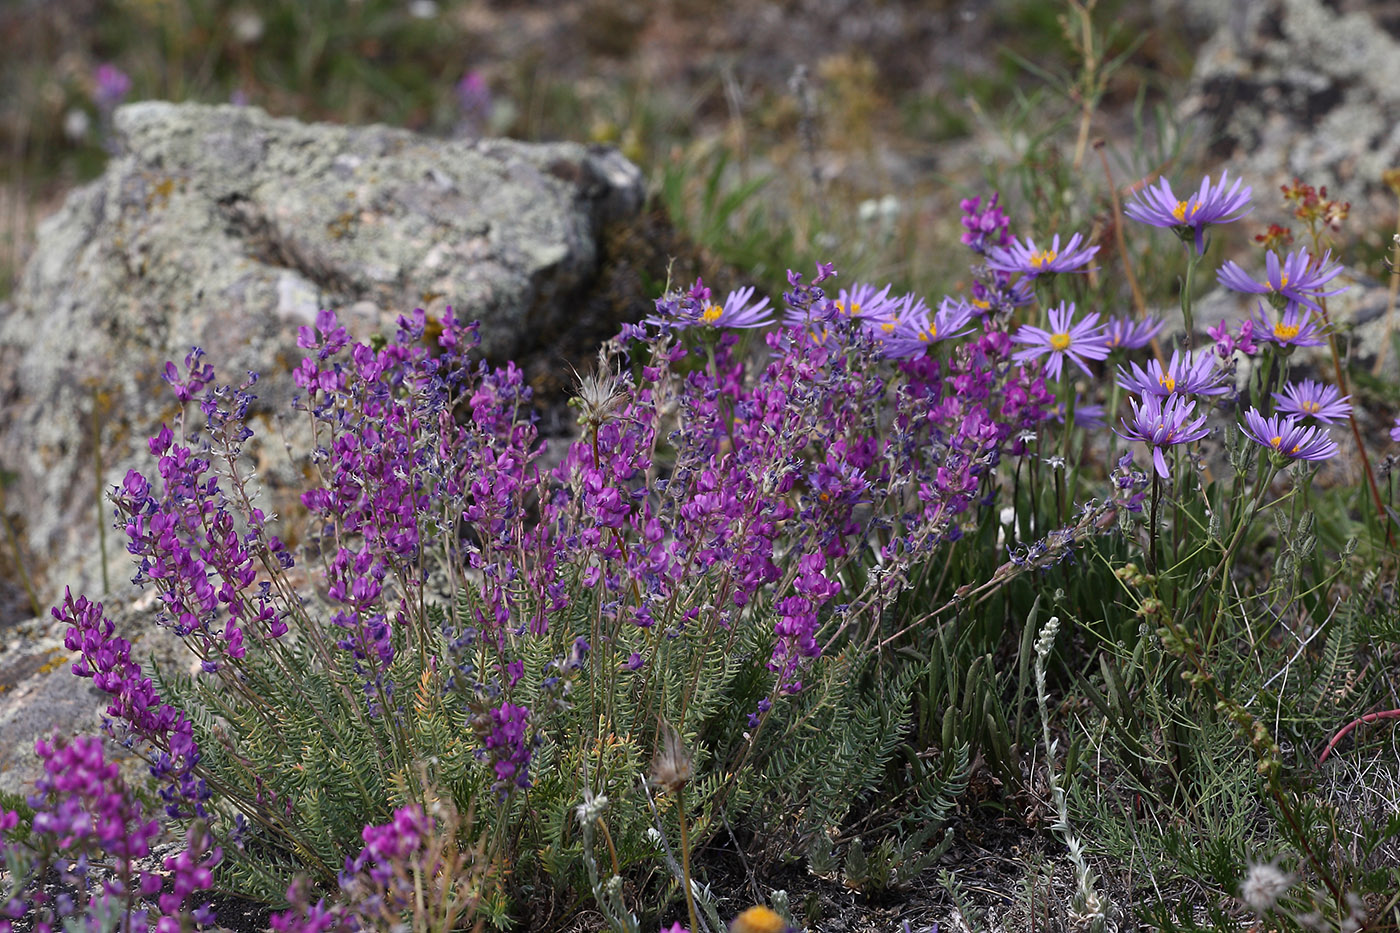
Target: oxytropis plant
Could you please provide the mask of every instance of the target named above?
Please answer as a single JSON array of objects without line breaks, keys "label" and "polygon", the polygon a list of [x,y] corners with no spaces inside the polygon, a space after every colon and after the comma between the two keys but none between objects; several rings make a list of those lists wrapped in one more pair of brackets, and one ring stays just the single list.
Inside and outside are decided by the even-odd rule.
[{"label": "oxytropis plant", "polygon": [[[54,614],[69,623],[75,671],[111,695],[109,737],[146,756],[169,823],[191,829],[191,877],[158,903],[208,885],[290,908],[274,919],[276,930],[354,930],[398,920],[436,931],[478,916],[500,925],[551,889],[560,903],[590,892],[613,926],[627,930],[679,885],[694,930],[714,915],[692,882],[691,849],[733,822],[797,855],[826,846],[852,812],[918,842],[888,846],[886,881],[919,864],[967,776],[968,749],[947,726],[938,768],[890,766],[922,711],[909,697],[943,637],[935,620],[980,604],[1023,573],[1047,569],[1144,509],[1149,478],[1114,448],[1124,440],[1146,446],[1154,465],[1144,549],[1159,601],[1184,557],[1158,543],[1164,503],[1178,510],[1190,480],[1181,455],[1207,435],[1211,406],[1231,400],[1229,359],[1266,338],[1281,348],[1307,341],[1334,272],[1306,257],[1275,261],[1266,291],[1280,305],[1206,347],[1139,364],[1126,357],[1156,343],[1162,323],[1078,309],[1061,291],[1097,254],[1081,237],[1014,240],[995,199],[964,203],[965,242],[979,258],[970,294],[936,302],[859,282],[832,289],[835,269],[820,265],[812,281],[790,272],[781,316],[750,288],[717,299],[702,282],[662,296],[653,314],[606,344],[573,401],[579,432],[569,444],[544,442],[521,370],[480,361],[476,326],[419,312],[399,319],[396,332],[356,342],[330,311],[299,335],[308,527],[294,536],[263,510],[244,455],[256,378],[221,386],[198,350],[164,373],[183,411],[149,441],[155,472],[129,474],[113,494],[141,585],[159,594],[155,623],[175,629],[199,661],[197,674],[142,671],[100,606],[70,595]],[[1269,455],[1242,512],[1211,506],[1241,527],[1260,506],[1278,465],[1330,457],[1336,445],[1302,418],[1344,417],[1347,400],[1319,383],[1291,386],[1268,367],[1241,431]],[[1189,281],[1208,225],[1239,217],[1249,195],[1221,182],[1178,205],[1164,184],[1134,215],[1177,231],[1187,243]],[[982,580],[949,577],[955,548],[991,551]],[[119,863],[110,896],[160,893]],[[1084,502],[1065,465],[1101,480],[1107,493]],[[18,871],[14,903],[49,909]],[[1115,434],[1096,429],[1118,419],[1124,389],[1133,410]],[[97,790],[71,805],[91,814],[107,805]],[[1118,384],[1081,389],[1120,363]]]}]

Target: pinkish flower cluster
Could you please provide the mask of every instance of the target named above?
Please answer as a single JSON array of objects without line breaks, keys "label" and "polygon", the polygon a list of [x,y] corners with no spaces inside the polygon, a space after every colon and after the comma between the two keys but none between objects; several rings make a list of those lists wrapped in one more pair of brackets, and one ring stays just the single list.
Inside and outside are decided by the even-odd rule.
[{"label": "pinkish flower cluster", "polygon": [[74,675],[93,678],[94,685],[114,698],[106,713],[122,721],[121,729],[109,721],[108,730],[125,744],[141,739],[154,747],[150,760],[151,773],[164,784],[161,793],[171,817],[208,815],[205,806],[211,794],[196,770],[201,756],[189,721],[182,712],[162,702],[138,663],[131,659],[131,643],[115,634],[115,625],[103,615],[102,605],[66,592],[64,604],[52,610],[54,618],[69,623],[64,646],[81,654],[72,667]]},{"label": "pinkish flower cluster", "polygon": [[[73,739],[38,740],[35,750],[45,769],[27,802],[35,811],[27,841],[19,845],[0,840],[0,859],[12,870],[11,887],[18,894],[0,909],[0,933],[12,933],[12,920],[28,917],[35,932],[92,927],[104,916],[122,915],[129,919],[123,930],[174,933],[190,928],[181,922],[192,920],[200,930],[216,921],[210,905],[190,906],[191,896],[212,886],[211,870],[223,857],[201,824],[193,825],[184,851],[163,861],[170,878],[138,867],[162,832],[159,821],[144,817],[142,804],[123,783],[117,763],[106,760],[101,738],[81,735]],[[0,811],[0,834],[15,828],[17,814]],[[58,894],[50,887],[47,869],[56,868],[62,885]]]},{"label": "pinkish flower cluster", "polygon": [[428,855],[426,843],[436,827],[419,806],[411,805],[396,809],[390,822],[380,825],[366,825],[362,832],[364,847],[354,859],[347,858],[339,879],[341,902],[330,906],[323,897],[313,904],[310,899],[310,890],[303,880],[296,881],[286,892],[292,908],[270,917],[270,929],[279,933],[351,933],[355,931],[386,928],[415,903],[415,874],[426,872],[431,877],[436,871],[436,864],[422,864]]},{"label": "pinkish flower cluster", "polygon": [[531,743],[528,731],[529,709],[509,702],[505,702],[488,712],[489,723],[484,742],[487,756],[491,760],[497,789],[505,792],[513,787],[526,788],[530,786],[529,775],[529,764],[531,756]]}]

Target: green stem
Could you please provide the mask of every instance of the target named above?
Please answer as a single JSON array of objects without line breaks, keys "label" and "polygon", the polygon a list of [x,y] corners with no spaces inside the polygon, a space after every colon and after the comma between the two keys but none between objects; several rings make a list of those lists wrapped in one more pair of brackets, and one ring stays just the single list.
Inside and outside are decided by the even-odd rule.
[{"label": "green stem", "polygon": [[94,453],[95,487],[98,538],[103,590],[104,595],[111,592],[106,547],[106,527],[107,523],[103,507],[103,477],[104,467],[102,455],[100,405],[100,395],[95,383],[92,388],[92,436]]},{"label": "green stem", "polygon": [[1201,258],[1190,244],[1184,244],[1187,255],[1187,266],[1180,299],[1184,322],[1185,334],[1185,346],[1188,352],[1192,349],[1194,331],[1193,308],[1193,299],[1195,272]]},{"label": "green stem", "polygon": [[677,804],[681,844],[682,871],[690,926],[691,931],[700,931],[691,880],[689,835],[685,812],[683,787],[677,789]]}]

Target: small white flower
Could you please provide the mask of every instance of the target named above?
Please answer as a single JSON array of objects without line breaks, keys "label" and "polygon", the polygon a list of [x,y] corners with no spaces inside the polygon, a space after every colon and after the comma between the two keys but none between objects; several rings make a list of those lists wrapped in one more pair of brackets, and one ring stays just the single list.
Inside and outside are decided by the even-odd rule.
[{"label": "small white flower", "polygon": [[1240,887],[1240,899],[1249,907],[1261,914],[1275,906],[1279,897],[1283,895],[1293,882],[1292,876],[1282,871],[1274,863],[1250,864],[1247,874]]},{"label": "small white flower", "polygon": [[596,821],[606,811],[609,801],[606,795],[593,795],[590,790],[585,788],[584,801],[576,807],[575,812],[580,825],[589,825]]},{"label": "small white flower", "polygon": [[438,13],[438,4],[432,0],[414,0],[409,6],[409,14],[415,18],[425,20],[435,18]]},{"label": "small white flower", "polygon": [[87,138],[91,125],[91,120],[87,112],[79,108],[72,108],[65,113],[63,121],[63,132],[68,139],[74,142],[81,142]]},{"label": "small white flower", "polygon": [[246,8],[242,8],[233,12],[230,18],[230,27],[234,38],[240,45],[252,45],[261,39],[264,33],[265,25],[263,20],[256,11]]}]

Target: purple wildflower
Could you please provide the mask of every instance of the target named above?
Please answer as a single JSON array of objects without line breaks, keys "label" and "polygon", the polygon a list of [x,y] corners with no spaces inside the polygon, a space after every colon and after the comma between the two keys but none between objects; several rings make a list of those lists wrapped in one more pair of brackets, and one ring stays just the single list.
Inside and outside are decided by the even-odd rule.
[{"label": "purple wildflower", "polygon": [[1394,442],[1400,443],[1400,416],[1396,417],[1394,425],[1389,432],[1390,439]]},{"label": "purple wildflower", "polygon": [[1119,366],[1118,371],[1118,385],[1140,395],[1166,396],[1173,393],[1189,395],[1215,396],[1226,393],[1229,389],[1221,383],[1225,372],[1217,367],[1213,354],[1205,352],[1183,356],[1175,349],[1166,367],[1158,360],[1149,360],[1146,369],[1134,363],[1129,364],[1131,371]]},{"label": "purple wildflower", "polygon": [[1082,236],[1076,232],[1062,249],[1059,234],[1055,235],[1049,248],[1039,249],[1034,240],[1027,238],[1024,244],[1014,239],[1009,246],[992,248],[987,254],[987,266],[994,270],[1006,272],[1020,272],[1032,277],[1044,274],[1080,271],[1098,251],[1098,246],[1081,246]]},{"label": "purple wildflower", "polygon": [[1135,321],[1130,318],[1114,316],[1105,321],[1104,343],[1110,350],[1121,349],[1139,349],[1148,345],[1162,329],[1163,322],[1153,317],[1147,317],[1140,321]]},{"label": "purple wildflower", "polygon": [[1115,431],[1124,439],[1141,441],[1151,446],[1154,466],[1158,475],[1164,479],[1170,476],[1164,453],[1165,448],[1197,440],[1209,433],[1204,426],[1206,414],[1192,419],[1196,400],[1173,394],[1164,399],[1155,395],[1144,396],[1140,403],[1135,399],[1129,399],[1133,409],[1133,417],[1122,421],[1123,430]]},{"label": "purple wildflower", "polygon": [[877,328],[885,322],[893,320],[901,307],[900,299],[889,297],[893,285],[887,284],[882,288],[866,283],[856,283],[849,289],[840,289],[833,306],[839,315],[853,321],[859,322],[868,329]]},{"label": "purple wildflower", "polygon": [[1300,460],[1319,461],[1336,455],[1339,449],[1323,428],[1303,425],[1300,420],[1290,415],[1276,415],[1266,418],[1254,407],[1245,412],[1245,423],[1242,428],[1246,435],[1256,442],[1288,460]]},{"label": "purple wildflower", "polygon": [[[1088,429],[1095,429],[1106,425],[1105,414],[1105,406],[1085,401],[1083,397],[1077,395],[1073,415],[1075,424],[1080,427]],[[1064,424],[1069,414],[1067,404],[1060,402],[1055,406],[1052,415],[1056,422]]]},{"label": "purple wildflower", "polygon": [[1327,424],[1335,423],[1347,418],[1353,409],[1348,396],[1341,396],[1337,387],[1305,378],[1302,382],[1286,385],[1281,393],[1273,393],[1279,412],[1304,418],[1310,417]]},{"label": "purple wildflower", "polygon": [[1284,310],[1276,322],[1270,322],[1261,303],[1254,322],[1261,332],[1261,338],[1282,348],[1312,346],[1318,346],[1324,343],[1322,329],[1318,326],[1311,313],[1300,309],[1295,305]]},{"label": "purple wildflower", "polygon": [[1215,349],[1220,359],[1228,361],[1236,350],[1248,356],[1252,356],[1259,350],[1254,340],[1255,321],[1247,318],[1240,326],[1237,336],[1231,336],[1227,322],[1223,321],[1208,330],[1208,334],[1215,342]]},{"label": "purple wildflower", "polygon": [[961,237],[961,242],[979,254],[985,254],[989,247],[1003,247],[1011,240],[1008,232],[1009,218],[997,205],[999,194],[993,193],[985,209],[980,209],[981,197],[975,197],[961,201],[960,205],[963,215],[961,222],[966,231]]},{"label": "purple wildflower", "polygon": [[964,300],[945,297],[936,312],[932,312],[922,299],[907,295],[903,306],[895,318],[881,324],[877,336],[882,346],[883,356],[890,359],[910,359],[923,356],[934,342],[945,340],[963,335],[975,312],[972,306]]},{"label": "purple wildflower", "polygon": [[1097,324],[1098,313],[1090,313],[1077,323],[1072,323],[1075,307],[1072,302],[1049,309],[1050,331],[1024,324],[1012,337],[1013,342],[1031,345],[1028,349],[1017,351],[1012,358],[1019,361],[1030,360],[1048,353],[1047,372],[1054,378],[1060,378],[1065,357],[1072,359],[1081,370],[1090,375],[1085,359],[1101,360],[1107,357],[1109,351],[1103,340],[1103,327]]},{"label": "purple wildflower", "polygon": [[722,306],[712,304],[705,308],[700,317],[700,323],[711,327],[750,328],[763,327],[773,322],[768,308],[769,300],[766,296],[754,302],[755,287],[749,286],[730,292]]},{"label": "purple wildflower", "polygon": [[492,760],[497,789],[505,794],[513,787],[526,788],[530,786],[528,771],[531,754],[527,731],[530,712],[528,708],[504,701],[498,708],[490,710],[484,726],[490,726],[485,739],[485,744]]},{"label": "purple wildflower", "polygon": [[1208,225],[1232,222],[1249,213],[1252,208],[1249,203],[1252,188],[1246,187],[1240,191],[1241,180],[1237,179],[1227,192],[1228,172],[1223,172],[1217,185],[1212,186],[1209,176],[1204,179],[1197,193],[1184,200],[1178,199],[1164,177],[1156,187],[1148,187],[1137,193],[1125,208],[1125,214],[1134,220],[1154,226],[1172,229],[1183,241],[1193,240],[1198,255],[1204,253],[1204,230]]},{"label": "purple wildflower", "polygon": [[1314,263],[1305,248],[1295,252],[1289,252],[1281,264],[1277,253],[1271,250],[1266,253],[1266,279],[1262,283],[1250,278],[1240,266],[1232,261],[1225,262],[1217,274],[1218,281],[1227,288],[1244,293],[1269,295],[1271,302],[1285,303],[1290,306],[1301,304],[1320,311],[1318,300],[1344,291],[1346,287],[1324,290],[1325,285],[1342,273],[1344,267],[1339,263],[1331,263],[1330,250]]},{"label": "purple wildflower", "polygon": [[471,70],[465,73],[455,86],[456,97],[462,116],[462,128],[465,135],[477,135],[488,125],[493,108],[493,101],[491,92],[484,77],[479,71]]},{"label": "purple wildflower", "polygon": [[105,112],[113,109],[122,102],[130,91],[132,83],[128,75],[112,63],[104,63],[96,69],[94,76],[95,89],[94,98],[99,109]]},{"label": "purple wildflower", "polygon": [[657,315],[647,318],[646,323],[658,326],[667,326],[672,330],[701,326],[720,328],[757,328],[772,323],[768,297],[754,301],[755,287],[744,287],[730,293],[721,306],[712,300],[712,290],[704,286],[702,278],[698,280],[685,295],[669,295],[656,301]]}]

